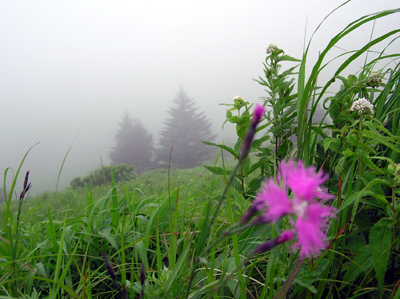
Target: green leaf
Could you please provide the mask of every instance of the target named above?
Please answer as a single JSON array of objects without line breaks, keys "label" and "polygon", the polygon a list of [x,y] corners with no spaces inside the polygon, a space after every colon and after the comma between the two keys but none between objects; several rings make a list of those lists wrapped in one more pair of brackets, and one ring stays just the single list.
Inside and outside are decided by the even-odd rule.
[{"label": "green leaf", "polygon": [[250,116],[245,114],[245,111],[240,118],[240,119],[237,124],[236,127],[237,136],[242,139],[244,139],[247,133],[250,123]]},{"label": "green leaf", "polygon": [[250,159],[248,155],[242,160],[242,162],[241,167],[244,175],[248,175],[248,173],[250,165]]},{"label": "green leaf", "polygon": [[359,231],[364,232],[370,230],[371,226],[372,226],[371,223],[370,218],[368,214],[365,209],[360,209],[362,210],[359,210],[355,217],[354,222],[358,227],[359,229]]},{"label": "green leaf", "polygon": [[256,170],[269,161],[269,159],[261,158],[263,159],[261,159],[257,162],[251,165],[251,166],[247,174],[245,175],[248,175]]},{"label": "green leaf", "polygon": [[236,158],[238,159],[239,157],[239,153],[238,153],[231,148],[225,145],[217,144],[210,142],[201,141],[202,143],[206,145],[218,147],[225,150],[231,154]]},{"label": "green leaf", "polygon": [[364,233],[363,232],[359,232],[354,235],[349,235],[347,238],[347,245],[349,248],[351,252],[359,252],[361,248],[365,246],[366,244],[366,237]]},{"label": "green leaf", "polygon": [[374,143],[378,142],[383,144],[393,150],[400,153],[400,148],[398,145],[394,145],[391,141],[392,141],[392,138],[389,138],[385,137],[378,133],[372,131],[364,130],[362,136],[363,134],[363,137],[371,138],[372,140],[368,143]]},{"label": "green leaf", "polygon": [[255,149],[261,148],[259,147],[265,142],[270,139],[270,136],[268,135],[266,135],[264,136],[259,139],[254,140],[252,144],[252,148]]},{"label": "green leaf", "polygon": [[347,141],[350,145],[357,146],[358,144],[358,135],[356,131],[355,130],[351,130],[351,131],[347,136]]},{"label": "green leaf", "polygon": [[295,279],[294,283],[295,282],[302,286],[306,288],[313,293],[316,294],[317,292],[316,288],[312,285],[315,281],[316,280],[311,279]]},{"label": "green leaf", "polygon": [[[211,172],[218,175],[224,175],[224,169],[220,168],[221,167],[216,167],[203,165],[203,167],[210,171]],[[229,170],[225,170],[226,174],[229,175],[231,174],[231,171]]]},{"label": "green leaf", "polygon": [[[381,179],[374,179],[368,183],[361,191],[356,192],[352,194],[347,198],[345,200],[343,204],[339,209],[339,212],[343,210],[345,208],[354,203],[358,203],[360,199],[364,196],[366,196],[370,195],[374,196],[374,192],[370,191],[371,187],[377,184],[391,186],[389,182],[387,180]],[[354,216],[356,211],[353,211],[353,215],[351,216]]]},{"label": "green leaf", "polygon": [[228,121],[232,123],[238,123],[240,122],[240,118],[237,116],[233,116],[229,118],[227,118],[227,122]]},{"label": "green leaf", "polygon": [[164,286],[160,297],[165,298],[166,298],[169,291],[169,290],[174,282],[179,283],[179,278],[178,274],[183,266],[185,261],[187,261],[188,257],[187,257],[189,250],[191,246],[191,242],[188,242],[180,254],[180,256],[177,262]]},{"label": "green leaf", "polygon": [[377,278],[381,293],[382,295],[384,284],[384,278],[386,271],[389,259],[392,240],[392,221],[387,218],[382,218],[373,226],[370,232],[370,245],[372,252],[372,259],[374,264],[374,268]]},{"label": "green leaf", "polygon": [[279,61],[288,61],[301,62],[301,60],[295,58],[288,55],[283,55],[279,57]]},{"label": "green leaf", "polygon": [[100,235],[106,239],[107,239],[107,240],[118,252],[119,248],[119,247],[117,243],[114,238],[110,235],[110,233],[105,230],[103,230],[98,232],[99,234]]},{"label": "green leaf", "polygon": [[148,262],[147,258],[146,249],[143,241],[142,241],[135,243],[135,248],[136,250],[139,254],[141,260],[148,268]]},{"label": "green leaf", "polygon": [[323,142],[324,142],[324,151],[325,153],[328,149],[332,149],[334,151],[338,151],[339,148],[341,144],[341,140],[337,138],[325,138]]},{"label": "green leaf", "polygon": [[367,273],[372,266],[373,266],[372,253],[370,246],[371,245],[367,245],[361,249],[357,254],[353,260],[350,260],[352,263],[348,270],[347,271],[343,280],[344,283],[342,283],[341,288],[342,288],[348,285],[347,283],[349,283],[354,282],[361,273]]},{"label": "green leaf", "polygon": [[357,81],[357,79],[358,81],[357,76],[350,74],[348,77],[349,84],[350,86],[354,85]]},{"label": "green leaf", "polygon": [[377,171],[382,172],[382,170],[373,163],[369,157],[366,151],[362,150],[357,150],[357,154],[361,159],[369,168],[377,170]]},{"label": "green leaf", "polygon": [[343,153],[342,152],[343,156],[345,159],[354,155],[355,155],[354,151],[350,150],[351,149],[346,149]]}]

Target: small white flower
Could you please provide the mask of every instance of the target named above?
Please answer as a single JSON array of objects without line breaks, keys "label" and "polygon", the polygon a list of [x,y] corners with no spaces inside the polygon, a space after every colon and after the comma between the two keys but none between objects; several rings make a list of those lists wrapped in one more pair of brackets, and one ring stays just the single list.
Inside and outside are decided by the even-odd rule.
[{"label": "small white flower", "polygon": [[233,99],[233,101],[238,100],[243,100],[241,96],[240,95],[236,95]]},{"label": "small white flower", "polygon": [[373,114],[374,107],[372,103],[366,99],[365,98],[361,98],[359,99],[353,103],[350,109],[350,111],[358,111],[359,116],[360,115],[363,115],[367,113],[369,113]]},{"label": "small white flower", "polygon": [[276,44],[272,43],[267,47],[266,53],[269,54],[271,54],[277,51],[278,50],[279,50],[278,46]]}]

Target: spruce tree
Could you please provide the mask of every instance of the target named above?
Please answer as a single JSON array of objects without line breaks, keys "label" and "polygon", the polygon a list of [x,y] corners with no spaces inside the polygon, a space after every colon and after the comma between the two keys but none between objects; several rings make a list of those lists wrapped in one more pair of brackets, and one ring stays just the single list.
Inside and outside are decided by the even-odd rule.
[{"label": "spruce tree", "polygon": [[172,166],[179,168],[191,168],[199,165],[209,158],[214,149],[201,143],[201,141],[206,141],[210,142],[214,140],[216,136],[212,134],[211,123],[203,112],[198,112],[198,108],[196,108],[194,100],[188,97],[182,87],[173,101],[174,106],[168,110],[169,118],[164,122],[165,126],[160,134],[159,145],[156,159],[160,167],[168,167],[170,155],[172,148]]},{"label": "spruce tree", "polygon": [[135,166],[135,172],[139,173],[139,174],[150,167],[152,162],[153,148],[153,141],[152,137],[141,123],[139,120],[131,118],[127,112],[123,117],[122,122],[118,124],[120,127],[115,134],[116,147],[113,147],[109,155],[114,165],[118,165],[122,163]]}]

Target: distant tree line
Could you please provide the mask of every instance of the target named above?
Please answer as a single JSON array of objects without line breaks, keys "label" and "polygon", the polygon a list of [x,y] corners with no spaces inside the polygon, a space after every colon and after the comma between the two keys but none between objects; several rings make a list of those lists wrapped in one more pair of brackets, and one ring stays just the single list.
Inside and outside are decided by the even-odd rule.
[{"label": "distant tree line", "polygon": [[[212,153],[214,153],[214,148],[204,145],[201,141],[213,142],[216,136],[211,129],[211,123],[204,112],[200,112],[193,99],[189,98],[185,91],[181,88],[173,101],[173,105],[168,111],[169,116],[164,122],[164,127],[160,133],[159,142],[157,147],[154,146],[153,137],[138,119],[131,117],[127,112],[123,117],[114,135],[115,145],[111,150],[109,155],[114,166],[114,176],[116,173],[116,165],[124,164],[127,166],[134,166],[135,172],[139,174],[148,170],[160,168],[167,168],[171,162],[171,167],[178,168],[192,168],[199,165],[210,158]],[[109,169],[103,168],[83,178],[75,178],[71,183],[71,187],[75,188],[84,186],[86,184],[96,185],[110,180],[105,173],[109,173]]]},{"label": "distant tree line", "polygon": [[[91,173],[87,176],[82,178],[81,177],[77,177],[72,180],[70,184],[72,188],[76,189],[80,187],[84,187],[86,185],[96,186],[111,182],[111,166],[104,166],[98,169]],[[138,176],[134,172],[134,165],[121,164],[113,167],[113,174],[115,182],[125,181],[129,181],[134,179]]]}]

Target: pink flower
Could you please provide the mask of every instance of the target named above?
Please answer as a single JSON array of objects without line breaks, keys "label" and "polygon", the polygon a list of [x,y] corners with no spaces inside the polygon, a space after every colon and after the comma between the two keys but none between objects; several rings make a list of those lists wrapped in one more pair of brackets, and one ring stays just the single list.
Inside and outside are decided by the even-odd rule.
[{"label": "pink flower", "polygon": [[295,166],[292,160],[287,163],[283,162],[280,167],[280,171],[278,176],[278,180],[282,180],[283,184],[289,188],[293,192],[294,196],[307,201],[310,203],[316,198],[324,199],[325,200],[335,197],[325,192],[326,190],[325,188],[321,188],[320,185],[326,181],[329,176],[321,171],[315,174],[315,168],[311,166],[312,167],[305,168],[304,164],[300,159]]},{"label": "pink flower", "polygon": [[262,210],[267,206],[269,211],[260,216],[258,220],[256,219],[257,222],[264,223],[271,222],[275,223],[283,216],[294,212],[293,207],[293,202],[288,197],[285,190],[283,190],[271,180],[268,180],[264,185],[264,189],[253,202],[252,205],[254,205],[258,211]]},{"label": "pink flower", "polygon": [[297,241],[296,246],[300,248],[300,255],[309,257],[311,252],[314,255],[318,255],[321,249],[325,249],[327,245],[327,242],[324,231],[328,228],[327,218],[333,215],[329,207],[316,204],[313,204],[308,207],[306,214],[306,217],[298,217],[294,225],[296,229],[297,233]]},{"label": "pink flower", "polygon": [[[310,167],[306,168],[303,162],[299,161],[296,166],[292,160],[287,163],[282,161],[278,174],[278,184],[270,179],[264,184],[263,189],[258,196],[253,202],[251,207],[243,216],[241,222],[244,223],[249,221],[258,212],[262,210],[263,214],[255,218],[252,223],[256,225],[270,222],[275,223],[282,217],[286,215],[290,215],[292,224],[295,229],[297,236],[297,241],[296,246],[300,248],[300,255],[303,257],[308,257],[312,254],[317,256],[326,246],[326,239],[325,232],[329,225],[329,218],[333,216],[333,208],[324,205],[326,200],[333,198],[333,196],[327,193],[325,188],[319,186],[329,178],[321,172],[315,173],[315,167]],[[292,199],[287,194],[288,188],[292,194]],[[322,199],[317,202],[317,198]]]}]

